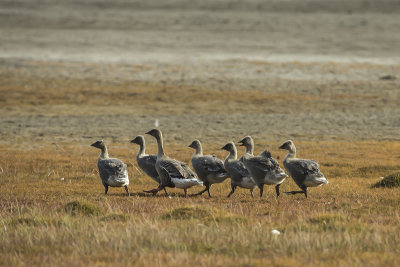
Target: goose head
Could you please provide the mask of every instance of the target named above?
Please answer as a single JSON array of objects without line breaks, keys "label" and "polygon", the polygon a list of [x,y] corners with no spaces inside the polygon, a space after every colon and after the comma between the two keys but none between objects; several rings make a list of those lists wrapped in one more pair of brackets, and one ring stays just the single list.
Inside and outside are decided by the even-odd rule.
[{"label": "goose head", "polygon": [[220,149],[225,150],[229,152],[230,152],[234,151],[235,147],[234,143],[232,142],[230,142],[228,143]]},{"label": "goose head", "polygon": [[143,145],[144,143],[144,137],[141,135],[139,135],[134,138],[134,139],[130,141],[130,143],[134,143],[139,145]]},{"label": "goose head", "polygon": [[296,150],[296,148],[293,142],[294,141],[289,140],[285,142],[279,147],[279,149],[283,149],[287,150],[291,152],[295,152]]},{"label": "goose head", "polygon": [[158,129],[153,129],[147,132],[145,133],[149,135],[150,135],[159,140],[162,139],[162,134],[160,130]]},{"label": "goose head", "polygon": [[201,147],[200,141],[196,139],[197,140],[195,140],[187,147],[190,147],[194,149],[197,149]]},{"label": "goose head", "polygon": [[92,146],[100,149],[104,149],[105,148],[105,144],[103,140],[99,140],[90,145]]},{"label": "goose head", "polygon": [[244,137],[242,140],[239,141],[240,146],[244,146],[246,147],[254,145],[253,139],[249,136]]}]

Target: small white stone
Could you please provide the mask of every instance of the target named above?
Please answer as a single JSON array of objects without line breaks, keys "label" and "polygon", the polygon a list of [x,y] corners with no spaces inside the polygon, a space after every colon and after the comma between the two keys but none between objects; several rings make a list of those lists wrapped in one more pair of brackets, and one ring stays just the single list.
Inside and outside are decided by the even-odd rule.
[{"label": "small white stone", "polygon": [[275,229],[274,229],[270,232],[274,235],[280,235],[280,231],[279,231]]},{"label": "small white stone", "polygon": [[156,128],[158,128],[160,124],[159,125],[159,121],[160,120],[156,119],[154,124]]},{"label": "small white stone", "polygon": [[60,180],[63,181],[65,180],[63,176]]}]

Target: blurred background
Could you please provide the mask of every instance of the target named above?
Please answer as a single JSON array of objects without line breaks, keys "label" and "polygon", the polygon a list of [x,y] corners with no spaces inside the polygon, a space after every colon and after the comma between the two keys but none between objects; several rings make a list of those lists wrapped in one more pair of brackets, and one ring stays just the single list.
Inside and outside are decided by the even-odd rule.
[{"label": "blurred background", "polygon": [[185,1],[94,1],[52,1],[17,0],[13,1],[1,1],[0,10],[0,138],[0,143],[16,145],[28,139],[40,142],[87,142],[98,137],[124,142],[131,137],[148,130],[158,120],[162,129],[168,132],[166,139],[186,142],[196,138],[221,142],[249,134],[265,140],[279,140],[290,138],[310,140],[353,139],[399,139],[400,113],[398,109],[399,97],[400,43],[400,1],[379,0],[269,0],[229,1],[225,0]]}]

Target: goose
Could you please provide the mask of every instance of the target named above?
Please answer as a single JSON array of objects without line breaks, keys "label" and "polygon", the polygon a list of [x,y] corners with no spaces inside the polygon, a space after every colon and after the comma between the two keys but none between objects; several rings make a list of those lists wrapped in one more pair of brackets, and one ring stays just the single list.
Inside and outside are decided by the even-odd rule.
[{"label": "goose", "polygon": [[154,129],[146,133],[154,137],[157,141],[158,147],[158,151],[157,158],[155,166],[160,178],[160,184],[158,188],[144,192],[154,193],[159,191],[167,187],[175,187],[183,189],[185,193],[185,197],[187,197],[187,188],[198,185],[203,185],[202,181],[198,180],[197,176],[189,167],[186,163],[170,158],[164,153],[162,132],[158,129]]},{"label": "goose", "polygon": [[[137,144],[141,147],[140,148],[137,155],[137,163],[141,170],[142,170],[152,179],[159,184],[160,184],[160,180],[159,176],[155,167],[157,156],[156,154],[152,154],[150,155],[146,154],[146,145],[144,137],[141,135],[139,135],[129,142]],[[164,190],[167,194],[165,187]]]},{"label": "goose", "polygon": [[222,183],[225,179],[229,177],[229,176],[224,167],[224,164],[222,160],[214,156],[210,155],[203,155],[203,151],[202,146],[199,140],[195,140],[188,146],[196,150],[195,151],[192,157],[192,164],[195,171],[201,181],[202,181],[206,188],[195,195],[200,195],[207,191],[210,198],[211,197],[210,190],[211,185],[215,183]]},{"label": "goose", "polygon": [[221,149],[228,151],[229,153],[224,162],[224,166],[226,170],[231,178],[231,192],[227,195],[228,198],[234,193],[237,186],[244,188],[250,189],[251,196],[254,197],[253,191],[256,185],[242,161],[237,159],[237,150],[235,145],[232,141],[223,146]]},{"label": "goose", "polygon": [[290,194],[304,193],[307,199],[307,187],[314,187],[319,186],[323,184],[328,184],[327,180],[321,172],[320,172],[318,163],[312,160],[304,159],[300,159],[296,158],[296,148],[292,140],[288,140],[279,147],[279,149],[285,149],[289,151],[284,160],[283,165],[295,182],[301,189],[301,191],[296,191],[284,192]]},{"label": "goose", "polygon": [[130,196],[129,189],[128,190],[129,181],[127,169],[127,165],[120,160],[116,158],[109,158],[108,151],[106,146],[103,140],[99,140],[94,143],[90,145],[92,146],[101,149],[101,153],[98,158],[98,167],[100,176],[102,183],[105,188],[105,194],[109,193],[108,192],[108,187],[124,187],[128,196]]},{"label": "goose", "polygon": [[260,190],[260,197],[262,197],[264,185],[275,185],[275,189],[277,197],[279,197],[280,193],[279,187],[288,176],[280,167],[278,162],[272,157],[270,152],[266,151],[257,156],[253,156],[254,146],[254,140],[249,136],[247,136],[239,142],[241,145],[246,147],[246,151],[242,158],[247,170],[249,171],[253,179],[257,186]]}]

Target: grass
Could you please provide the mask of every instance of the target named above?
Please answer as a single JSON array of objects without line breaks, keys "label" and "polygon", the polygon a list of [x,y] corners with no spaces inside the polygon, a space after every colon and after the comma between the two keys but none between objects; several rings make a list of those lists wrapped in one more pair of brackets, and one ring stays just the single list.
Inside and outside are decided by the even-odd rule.
[{"label": "grass", "polygon": [[[109,265],[170,266],[184,265],[209,266],[284,266],[305,265],[356,266],[397,265],[400,259],[400,235],[400,188],[386,186],[378,189],[372,188],[381,177],[400,171],[400,142],[369,140],[362,140],[299,134],[293,136],[300,157],[316,159],[329,181],[328,185],[309,189],[309,199],[301,195],[275,197],[273,186],[265,186],[263,198],[251,197],[248,190],[238,189],[230,199],[226,197],[230,190],[229,180],[211,188],[212,199],[207,195],[185,198],[181,189],[168,189],[173,199],[166,198],[162,191],[155,197],[142,192],[157,185],[136,168],[135,155],[137,148],[117,139],[106,129],[101,129],[97,136],[114,141],[109,143],[110,154],[123,160],[128,166],[131,196],[127,197],[124,188],[111,188],[106,197],[98,174],[96,162],[99,151],[88,147],[94,136],[86,136],[89,125],[77,129],[77,135],[52,139],[52,132],[40,139],[30,128],[30,117],[71,115],[74,120],[76,115],[111,114],[176,114],[287,113],[292,105],[300,112],[328,112],[332,110],[354,108],[356,114],[361,106],[367,109],[372,105],[389,111],[398,106],[396,95],[397,81],[383,82],[378,79],[342,81],[313,79],[297,80],[272,78],[264,80],[252,79],[220,78],[219,65],[206,72],[217,74],[206,80],[159,81],[155,81],[117,80],[113,76],[122,70],[113,65],[108,78],[98,73],[104,65],[88,64],[84,69],[90,72],[87,76],[76,73],[59,75],[58,64],[62,70],[81,72],[80,64],[69,67],[59,63],[49,67],[45,62],[24,62],[29,66],[21,67],[3,64],[1,68],[0,98],[2,114],[9,119],[2,122],[0,155],[0,266],[46,265],[103,266]],[[400,68],[357,63],[351,64],[281,63],[253,62],[252,70],[263,72],[278,68],[283,72],[314,69],[318,73],[332,72],[342,75],[355,72],[388,73]],[[183,149],[188,143],[176,136],[169,139],[166,149],[169,156],[189,163],[192,151]],[[256,154],[267,147],[281,164],[286,152],[277,149],[277,141],[256,139]],[[211,134],[204,136],[207,153],[212,153],[221,158],[227,155]],[[23,134],[15,127],[14,116],[26,117]],[[281,192],[298,189],[293,181],[288,178],[281,186]],[[226,62],[225,69],[235,73],[242,62]],[[236,129],[229,138],[247,135],[247,131]],[[148,142],[148,152],[156,150],[154,142]],[[188,189],[190,194],[200,191],[201,187]],[[132,135],[136,134],[138,125],[132,125]],[[194,125],[179,124],[180,130]],[[278,236],[271,233],[274,228],[282,233]],[[140,72],[142,67],[130,71]],[[177,71],[162,67],[167,71]]]},{"label": "grass", "polygon": [[[212,187],[213,199],[206,196],[184,198],[182,190],[170,189],[173,199],[168,199],[161,193],[155,197],[144,195],[141,191],[156,185],[130,165],[132,197],[127,197],[122,188],[111,188],[108,196],[104,195],[96,168],[96,152],[77,145],[61,144],[61,151],[50,145],[25,151],[4,147],[0,148],[0,153],[7,156],[0,159],[2,187],[0,187],[0,265],[46,264],[103,265],[113,264],[136,265],[164,265],[169,266],[181,264],[210,265],[263,265],[267,264],[283,266],[295,265],[368,265],[385,264],[394,265],[398,262],[400,236],[394,234],[400,230],[399,193],[400,188],[371,189],[371,185],[387,171],[397,169],[398,146],[392,142],[363,141],[358,143],[330,142],[313,143],[299,142],[298,146],[305,157],[318,157],[323,171],[330,181],[329,185],[310,189],[310,197],[282,195],[278,200],[274,195],[273,187],[266,187],[264,197],[252,199],[246,190],[239,189],[230,199],[226,198],[229,188],[229,181]],[[127,161],[134,156],[130,149],[113,148],[113,154]],[[283,192],[297,187],[289,179],[281,187]],[[378,159],[385,168],[368,168]],[[334,152],[339,144],[345,152],[340,156]],[[171,156],[186,160],[179,152],[172,152]],[[282,235],[276,236],[270,233],[273,228],[279,230]],[[179,144],[169,146],[171,151],[178,151]],[[359,148],[357,153],[347,148],[355,145]],[[354,153],[369,155],[365,157],[354,157]],[[217,152],[218,143],[210,147]],[[194,188],[189,190],[195,192],[201,188]],[[376,147],[387,152],[382,154]],[[71,160],[67,160],[67,155],[72,155]]]},{"label": "grass", "polygon": [[385,188],[400,187],[400,173],[395,173],[385,177],[380,181],[376,183],[371,187],[376,188],[382,187]]}]

